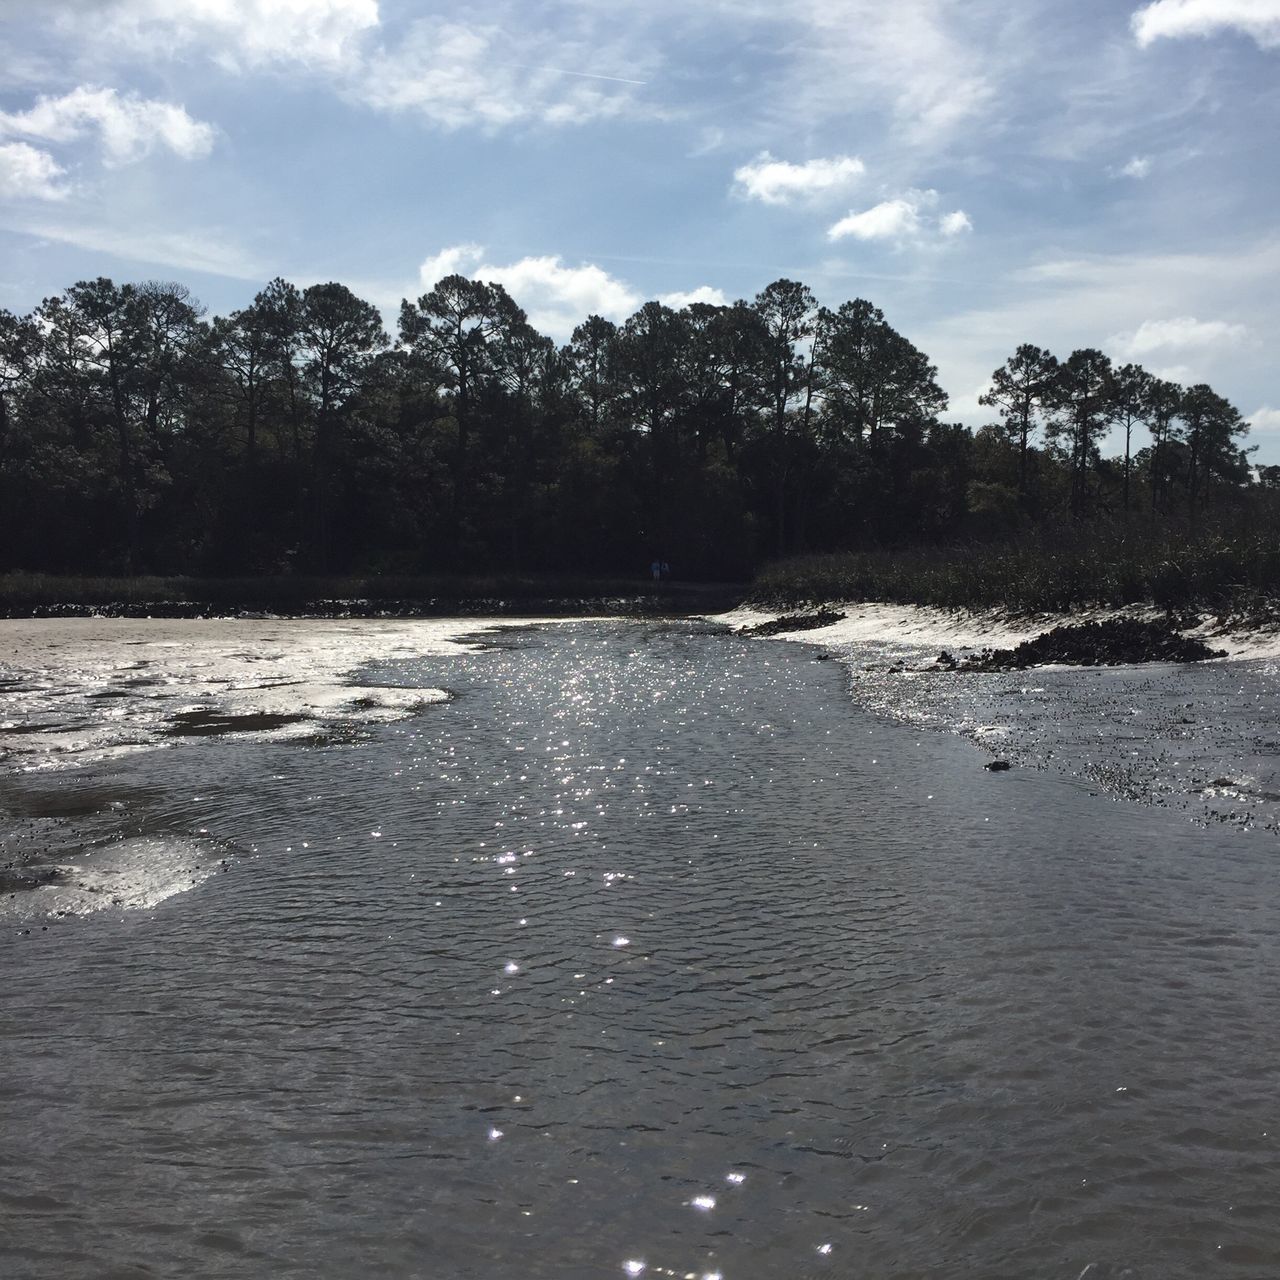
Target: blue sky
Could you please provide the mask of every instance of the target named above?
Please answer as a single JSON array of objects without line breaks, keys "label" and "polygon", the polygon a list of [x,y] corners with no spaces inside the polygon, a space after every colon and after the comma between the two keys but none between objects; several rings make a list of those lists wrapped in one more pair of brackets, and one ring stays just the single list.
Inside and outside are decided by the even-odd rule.
[{"label": "blue sky", "polygon": [[986,418],[976,401],[991,370],[1025,340],[1064,354],[1087,344],[1183,381],[1209,381],[1251,419],[1259,460],[1280,462],[1280,163],[1280,0],[528,0],[469,6],[380,0],[0,0],[0,305],[21,312],[84,276],[183,280],[215,312],[242,306],[277,273],[302,284],[337,278],[389,311],[451,269],[501,281],[544,330],[562,339],[591,310],[621,320],[645,298],[748,298],[780,274],[805,280],[828,305],[866,296],[938,364],[954,417],[976,426]]}]

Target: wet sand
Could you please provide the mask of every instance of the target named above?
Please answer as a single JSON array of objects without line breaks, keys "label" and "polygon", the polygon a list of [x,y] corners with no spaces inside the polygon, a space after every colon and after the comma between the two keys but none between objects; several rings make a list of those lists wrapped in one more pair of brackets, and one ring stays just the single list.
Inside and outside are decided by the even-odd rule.
[{"label": "wet sand", "polygon": [[185,826],[159,818],[149,790],[109,782],[112,763],[146,751],[198,748],[203,741],[235,735],[259,741],[333,742],[353,739],[373,725],[404,719],[449,697],[447,690],[360,683],[352,677],[371,662],[463,651],[461,638],[495,626],[491,620],[133,619],[0,619],[0,912],[24,921],[94,912],[109,907],[150,907],[222,870],[226,851]]},{"label": "wet sand", "polygon": [[[1029,618],[882,604],[834,605],[845,619],[827,626],[767,638],[817,647],[821,656],[847,666],[851,698],[866,709],[925,729],[962,734],[996,758],[1014,766],[1062,773],[1114,798],[1181,809],[1199,823],[1277,832],[1280,826],[1280,635],[1273,630],[1226,633],[1207,620],[1187,632],[1226,652],[1228,657],[1189,664],[1156,663],[1108,667],[1039,666],[1020,671],[981,673],[935,669],[934,661],[943,647],[957,656],[991,647],[1013,647],[1061,624],[1118,617],[1160,618],[1157,610],[1094,611]],[[778,614],[740,608],[717,619],[736,628],[758,625]]]}]

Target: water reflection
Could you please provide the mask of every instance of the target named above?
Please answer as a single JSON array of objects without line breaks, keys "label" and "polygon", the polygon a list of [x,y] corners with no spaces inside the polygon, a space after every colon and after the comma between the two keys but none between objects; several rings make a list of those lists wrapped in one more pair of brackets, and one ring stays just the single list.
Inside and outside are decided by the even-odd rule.
[{"label": "water reflection", "polygon": [[1272,843],[1101,800],[1069,782],[1023,772],[991,776],[969,744],[868,718],[849,704],[840,670],[802,650],[643,624],[588,624],[521,633],[487,652],[391,664],[364,674],[369,683],[451,688],[456,699],[345,747],[215,742],[117,764],[119,782],[151,787],[150,813],[240,852],[228,872],[150,913],[94,918],[8,942],[0,1030],[5,1039],[0,1264],[7,1275],[73,1277],[124,1274],[592,1278],[623,1274],[754,1280],[815,1276],[1076,1276],[1094,1262],[1166,1277],[1201,1275],[1227,1259],[1257,1276],[1280,1268],[1273,1082],[1280,996]]}]

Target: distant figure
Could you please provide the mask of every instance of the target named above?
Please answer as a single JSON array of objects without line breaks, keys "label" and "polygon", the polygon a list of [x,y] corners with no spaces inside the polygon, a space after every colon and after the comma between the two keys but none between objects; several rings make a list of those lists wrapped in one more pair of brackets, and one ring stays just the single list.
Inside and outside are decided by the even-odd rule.
[{"label": "distant figure", "polygon": [[660,560],[656,559],[651,563],[651,573],[653,581],[660,581],[662,577],[663,564]]},{"label": "distant figure", "polygon": [[670,566],[664,559],[660,565],[660,579],[664,581],[669,580],[671,572]]}]

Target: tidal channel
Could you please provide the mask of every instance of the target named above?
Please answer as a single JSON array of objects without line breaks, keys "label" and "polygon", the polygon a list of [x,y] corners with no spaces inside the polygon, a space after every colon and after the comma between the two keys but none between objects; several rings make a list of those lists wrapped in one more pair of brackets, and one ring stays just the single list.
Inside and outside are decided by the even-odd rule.
[{"label": "tidal channel", "polygon": [[747,640],[698,624],[589,622],[504,630],[478,651],[386,662],[360,672],[361,685],[448,689],[451,699],[329,741],[218,734],[24,782],[25,792],[132,805],[146,840],[193,839],[215,873],[153,907],[6,926],[0,994],[0,1275],[17,1278],[423,1277],[432,1280],[794,1280],[799,1277],[1252,1277],[1280,1274],[1280,918],[1274,833],[1202,828],[1178,813],[1092,795],[1085,782],[1025,768],[990,774],[973,744],[858,708],[846,668],[803,645]]}]

